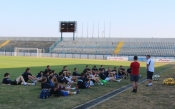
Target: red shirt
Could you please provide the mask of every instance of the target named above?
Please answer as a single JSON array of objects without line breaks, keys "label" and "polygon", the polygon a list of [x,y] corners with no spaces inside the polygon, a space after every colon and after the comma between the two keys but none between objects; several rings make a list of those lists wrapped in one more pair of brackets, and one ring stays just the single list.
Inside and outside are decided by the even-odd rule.
[{"label": "red shirt", "polygon": [[136,61],[135,61],[130,64],[131,71],[132,69],[131,74],[135,75],[139,75],[140,63]]}]

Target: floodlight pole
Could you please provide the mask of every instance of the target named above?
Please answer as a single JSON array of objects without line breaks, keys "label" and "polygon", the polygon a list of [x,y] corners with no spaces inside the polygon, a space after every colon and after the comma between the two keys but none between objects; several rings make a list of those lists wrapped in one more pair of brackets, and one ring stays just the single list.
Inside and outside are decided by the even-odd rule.
[{"label": "floodlight pole", "polygon": [[111,30],[111,20],[110,22],[109,33],[109,37],[110,39],[110,35],[111,33],[110,34]]},{"label": "floodlight pole", "polygon": [[93,39],[94,31],[94,22],[93,20],[93,26],[92,33],[92,37]]},{"label": "floodlight pole", "polygon": [[87,39],[88,37],[88,21],[87,23]]},{"label": "floodlight pole", "polygon": [[99,37],[99,21],[98,23],[98,39]]}]

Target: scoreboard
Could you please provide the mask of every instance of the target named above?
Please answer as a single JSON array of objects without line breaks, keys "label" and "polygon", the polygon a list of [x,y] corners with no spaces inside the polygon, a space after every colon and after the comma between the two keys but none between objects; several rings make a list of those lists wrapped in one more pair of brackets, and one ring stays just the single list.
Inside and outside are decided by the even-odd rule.
[{"label": "scoreboard", "polygon": [[60,32],[76,32],[76,28],[77,24],[76,21],[60,21]]}]

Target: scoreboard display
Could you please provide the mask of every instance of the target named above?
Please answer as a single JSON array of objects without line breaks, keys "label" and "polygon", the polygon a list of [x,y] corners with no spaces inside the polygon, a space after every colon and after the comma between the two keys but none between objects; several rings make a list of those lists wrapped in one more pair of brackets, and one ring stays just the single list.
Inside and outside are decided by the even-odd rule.
[{"label": "scoreboard display", "polygon": [[60,24],[60,32],[75,32],[76,30],[76,25],[77,25],[76,21],[61,21]]}]

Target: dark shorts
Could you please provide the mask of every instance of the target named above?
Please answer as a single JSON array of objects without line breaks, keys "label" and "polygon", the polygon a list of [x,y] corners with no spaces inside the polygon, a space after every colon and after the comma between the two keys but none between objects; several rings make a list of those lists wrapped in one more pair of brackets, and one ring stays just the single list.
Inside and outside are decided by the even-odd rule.
[{"label": "dark shorts", "polygon": [[63,96],[68,96],[68,91],[62,91]]},{"label": "dark shorts", "polygon": [[83,85],[78,86],[78,88],[82,89],[86,89],[89,88],[89,83],[87,82]]},{"label": "dark shorts", "polygon": [[130,77],[130,81],[133,82],[137,82],[139,80],[139,76],[137,75],[135,75],[131,74]]},{"label": "dark shorts", "polygon": [[152,81],[153,72],[147,71],[147,79],[151,79]]},{"label": "dark shorts", "polygon": [[15,80],[11,82],[11,85],[16,85],[21,85],[22,82],[20,82],[17,84],[17,81]]},{"label": "dark shorts", "polygon": [[121,75],[125,75],[125,73],[126,72],[122,71],[117,74]]},{"label": "dark shorts", "polygon": [[90,80],[94,83],[96,82],[94,79]]}]

